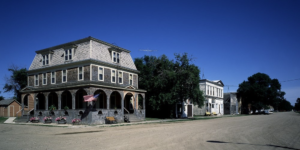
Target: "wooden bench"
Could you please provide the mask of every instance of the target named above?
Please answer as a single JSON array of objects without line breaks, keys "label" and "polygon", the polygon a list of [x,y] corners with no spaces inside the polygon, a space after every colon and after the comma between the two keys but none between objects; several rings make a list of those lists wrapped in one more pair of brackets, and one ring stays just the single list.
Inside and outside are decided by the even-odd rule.
[{"label": "wooden bench", "polygon": [[210,112],[206,112],[205,115],[206,116],[210,116],[212,114]]},{"label": "wooden bench", "polygon": [[212,112],[213,115],[217,115],[217,113],[216,112]]},{"label": "wooden bench", "polygon": [[115,118],[113,117],[106,117],[107,122],[112,123],[117,123]]}]

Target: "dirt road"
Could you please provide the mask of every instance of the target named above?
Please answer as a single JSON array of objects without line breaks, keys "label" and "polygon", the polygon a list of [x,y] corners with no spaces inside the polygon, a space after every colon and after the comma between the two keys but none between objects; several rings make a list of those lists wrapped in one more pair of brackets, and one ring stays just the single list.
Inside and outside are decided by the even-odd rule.
[{"label": "dirt road", "polygon": [[209,149],[219,150],[223,149],[228,150],[239,150],[243,149],[252,150],[263,149],[281,150],[293,150],[300,149],[300,114],[292,112],[286,112],[282,113],[275,113],[271,115],[262,115],[234,117],[226,117],[215,119],[190,121],[166,123],[162,123],[135,125],[116,127],[103,127],[99,128],[94,126],[82,128],[73,128],[51,127],[23,125],[0,124],[0,150],[35,149],[94,149],[160,149],[164,150],[169,149],[196,149],[211,150]]}]

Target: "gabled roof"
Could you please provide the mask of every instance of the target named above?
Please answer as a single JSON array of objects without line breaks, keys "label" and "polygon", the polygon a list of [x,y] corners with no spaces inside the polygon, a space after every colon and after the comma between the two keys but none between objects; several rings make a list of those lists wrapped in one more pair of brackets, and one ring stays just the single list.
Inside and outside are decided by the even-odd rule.
[{"label": "gabled roof", "polygon": [[0,105],[10,105],[13,101],[14,103],[14,101],[20,105],[21,105],[17,100],[11,99],[9,100],[4,100],[0,101]]},{"label": "gabled roof", "polygon": [[207,82],[217,85],[224,87],[224,85],[222,81],[220,80],[210,80],[206,79],[202,79],[201,78],[200,83],[203,82]]}]

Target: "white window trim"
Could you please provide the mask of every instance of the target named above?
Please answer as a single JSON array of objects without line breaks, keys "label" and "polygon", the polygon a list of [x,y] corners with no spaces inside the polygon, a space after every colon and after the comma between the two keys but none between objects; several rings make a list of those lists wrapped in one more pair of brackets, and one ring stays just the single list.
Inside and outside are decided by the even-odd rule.
[{"label": "white window trim", "polygon": [[[47,73],[44,73],[42,75],[42,85],[43,85],[47,85]],[[45,84],[44,83],[44,74],[45,74],[45,78],[46,80]]]},{"label": "white window trim", "polygon": [[[124,74],[123,71],[119,71],[118,72],[118,80],[119,84],[123,84],[123,78],[124,80],[123,75]],[[122,82],[119,82],[119,77],[120,79],[119,74],[121,72],[122,73],[122,77],[120,78],[122,78]]]},{"label": "white window trim", "polygon": [[[78,81],[83,81],[84,79],[84,68],[85,67],[81,66],[79,67],[78,68]],[[82,79],[79,79],[79,68],[82,67]]]},{"label": "white window trim", "polygon": [[[129,85],[134,85],[133,82],[133,74],[129,73],[129,78],[128,82],[129,80]],[[130,75],[132,75],[132,84],[130,84]]]},{"label": "white window trim", "polygon": [[[111,52],[112,62],[117,63],[120,63],[120,53],[115,51],[113,51]],[[114,55],[113,55],[115,52],[116,56],[115,54],[116,61],[114,61]],[[117,56],[119,53],[119,62],[118,61],[118,57]]]},{"label": "white window trim", "polygon": [[67,81],[67,76],[68,72],[66,68],[65,71],[66,69],[66,81],[64,82],[63,79],[63,71],[64,71],[63,69],[61,73],[62,75],[62,83],[64,83],[68,82]]},{"label": "white window trim", "polygon": [[[44,55],[42,55],[42,65],[45,66],[50,64],[50,55],[48,54]],[[48,64],[47,62],[45,58],[46,58],[47,55],[48,59]],[[45,65],[44,63],[45,61]]]},{"label": "white window trim", "polygon": [[[68,48],[70,49],[64,49],[64,61],[69,61],[74,59],[74,48]],[[72,59],[69,59],[69,52],[68,54],[67,57],[68,55],[67,60],[65,58],[66,54],[66,50],[70,50],[71,49],[72,57]]]},{"label": "white window trim", "polygon": [[[51,80],[50,78],[51,82],[50,80],[51,84],[56,84],[56,72],[55,71],[52,71],[51,74]],[[53,72],[54,72],[54,83],[52,83],[52,77],[53,79],[52,73]]]},{"label": "white window trim", "polygon": [[36,85],[36,75],[34,75],[34,86],[39,86],[39,74],[37,74],[37,79],[38,77],[37,81],[38,80]]},{"label": "white window trim", "polygon": [[[104,67],[100,66],[98,66],[98,81],[104,81]],[[100,80],[99,75],[100,75],[99,70],[99,68],[102,68],[102,80]]]},{"label": "white window trim", "polygon": [[[111,83],[116,83],[117,78],[116,77],[117,71],[114,69],[112,69],[111,72]],[[115,82],[113,82],[112,78],[113,80],[113,71],[115,71]]]}]

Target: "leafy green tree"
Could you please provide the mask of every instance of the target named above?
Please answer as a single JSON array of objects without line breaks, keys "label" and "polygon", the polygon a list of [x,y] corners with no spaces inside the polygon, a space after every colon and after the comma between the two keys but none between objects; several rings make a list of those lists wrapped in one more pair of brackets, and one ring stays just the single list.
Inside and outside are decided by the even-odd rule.
[{"label": "leafy green tree", "polygon": [[7,70],[11,72],[11,73],[10,77],[6,78],[6,83],[3,89],[4,89],[4,92],[14,92],[14,96],[18,98],[17,99],[20,103],[21,101],[21,95],[20,90],[26,87],[27,83],[27,70],[28,69],[24,68],[19,69],[19,67],[13,65]]},{"label": "leafy green tree", "polygon": [[190,64],[191,60],[186,53],[182,55],[175,53],[175,60],[169,60],[167,56],[163,55],[159,57],[151,56],[145,56],[141,58],[135,58],[135,64],[137,68],[140,72],[139,77],[139,88],[147,90],[146,99],[147,115],[155,117],[170,117],[170,110],[175,111],[175,104],[180,103],[187,99],[191,100],[195,104],[197,104],[200,108],[203,104],[204,100],[203,93],[199,90],[200,71],[196,65]]},{"label": "leafy green tree", "polygon": [[300,98],[297,98],[294,108],[295,110],[300,111]]},{"label": "leafy green tree", "polygon": [[257,73],[253,75],[249,77],[248,76],[248,81],[243,81],[240,85],[239,83],[239,87],[237,91],[238,92],[238,96],[242,98],[244,107],[249,105],[247,104],[251,104],[253,110],[259,110],[263,108],[267,108],[268,105],[273,105],[274,109],[278,109],[278,107],[281,102],[284,98],[285,92],[281,92],[281,85],[277,79],[271,79],[267,74],[261,73]]},{"label": "leafy green tree", "polygon": [[280,112],[281,111],[290,111],[294,108],[293,107],[290,102],[284,99],[284,100],[281,101],[278,108]]}]

